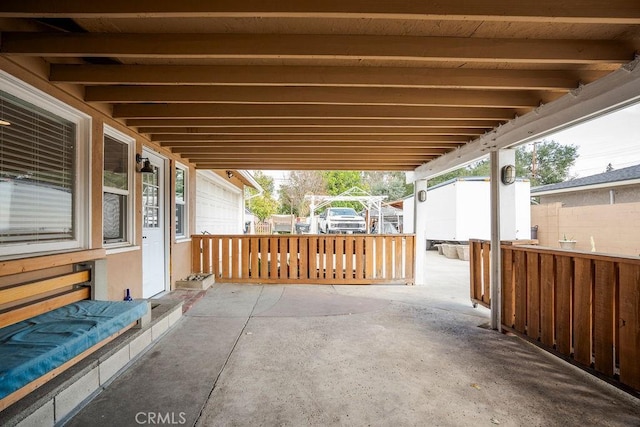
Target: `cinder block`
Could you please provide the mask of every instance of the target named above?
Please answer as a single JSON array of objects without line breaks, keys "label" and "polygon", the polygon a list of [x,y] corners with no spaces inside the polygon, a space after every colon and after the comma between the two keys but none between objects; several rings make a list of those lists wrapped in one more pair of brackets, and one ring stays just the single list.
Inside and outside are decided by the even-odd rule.
[{"label": "cinder block", "polygon": [[108,358],[100,363],[99,367],[100,381],[100,385],[102,385],[106,382],[129,362],[130,358],[129,344],[119,350]]},{"label": "cinder block", "polygon": [[162,319],[155,324],[152,328],[152,340],[154,341],[159,338],[162,334],[168,330],[169,325],[168,320],[168,316]]},{"label": "cinder block", "polygon": [[55,424],[54,411],[54,402],[52,398],[42,406],[35,411],[16,425],[19,427],[33,427],[52,426]]},{"label": "cinder block", "polygon": [[145,330],[140,336],[136,337],[129,345],[130,356],[130,360],[134,358],[139,354],[152,343],[152,330],[150,329]]},{"label": "cinder block", "polygon": [[59,393],[55,398],[55,421],[59,422],[72,412],[77,406],[90,396],[93,392],[97,390],[99,386],[99,368],[96,367],[76,381],[70,384],[69,387]]},{"label": "cinder block", "polygon": [[177,306],[168,316],[168,326],[171,327],[182,317],[182,306]]}]

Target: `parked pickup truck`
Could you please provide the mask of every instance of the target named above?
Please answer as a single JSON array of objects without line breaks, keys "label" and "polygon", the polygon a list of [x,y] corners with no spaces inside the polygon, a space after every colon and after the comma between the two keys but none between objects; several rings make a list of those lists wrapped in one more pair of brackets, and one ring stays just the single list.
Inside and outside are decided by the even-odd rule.
[{"label": "parked pickup truck", "polygon": [[320,233],[324,233],[328,234],[333,233],[342,233],[346,234],[357,233],[366,233],[367,229],[365,219],[361,216],[359,216],[353,208],[339,207],[330,207],[320,214],[318,227]]}]

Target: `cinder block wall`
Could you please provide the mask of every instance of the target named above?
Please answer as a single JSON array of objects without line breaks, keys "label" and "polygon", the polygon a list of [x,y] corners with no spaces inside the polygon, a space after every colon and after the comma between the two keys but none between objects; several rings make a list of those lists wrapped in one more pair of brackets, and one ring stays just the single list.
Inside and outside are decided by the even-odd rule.
[{"label": "cinder block wall", "polygon": [[597,252],[625,255],[640,256],[640,203],[625,203],[610,205],[582,206],[578,207],[563,207],[561,203],[546,204],[531,206],[531,222],[532,226],[538,225],[538,238],[540,245],[556,248],[560,248],[558,241],[564,236],[577,241],[576,250],[592,251],[591,236],[593,238]]}]

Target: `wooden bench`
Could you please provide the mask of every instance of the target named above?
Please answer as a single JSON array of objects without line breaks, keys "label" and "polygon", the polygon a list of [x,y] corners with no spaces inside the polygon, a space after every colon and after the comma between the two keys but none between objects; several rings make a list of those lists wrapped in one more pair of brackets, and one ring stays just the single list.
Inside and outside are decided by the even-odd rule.
[{"label": "wooden bench", "polygon": [[[0,366],[0,412],[58,375],[135,325],[148,309],[146,302],[109,302],[93,300],[95,285],[91,260],[105,257],[104,249],[79,253],[4,262],[0,264],[0,278],[5,279],[32,271],[39,270],[38,279],[0,285],[0,359],[4,359]],[[69,271],[49,277],[44,277],[47,268],[60,267]],[[29,355],[31,347],[30,339],[34,339],[33,356]]]}]

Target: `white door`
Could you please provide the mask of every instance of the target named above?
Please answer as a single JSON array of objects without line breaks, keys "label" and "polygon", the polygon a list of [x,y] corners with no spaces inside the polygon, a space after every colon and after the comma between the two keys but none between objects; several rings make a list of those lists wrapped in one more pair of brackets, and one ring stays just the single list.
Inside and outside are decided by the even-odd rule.
[{"label": "white door", "polygon": [[142,227],[143,286],[143,298],[149,298],[166,290],[166,274],[167,264],[166,259],[165,206],[166,200],[165,193],[166,189],[165,182],[165,160],[149,152],[143,152],[143,157],[149,158],[154,173],[142,173],[142,216],[143,220]]}]

